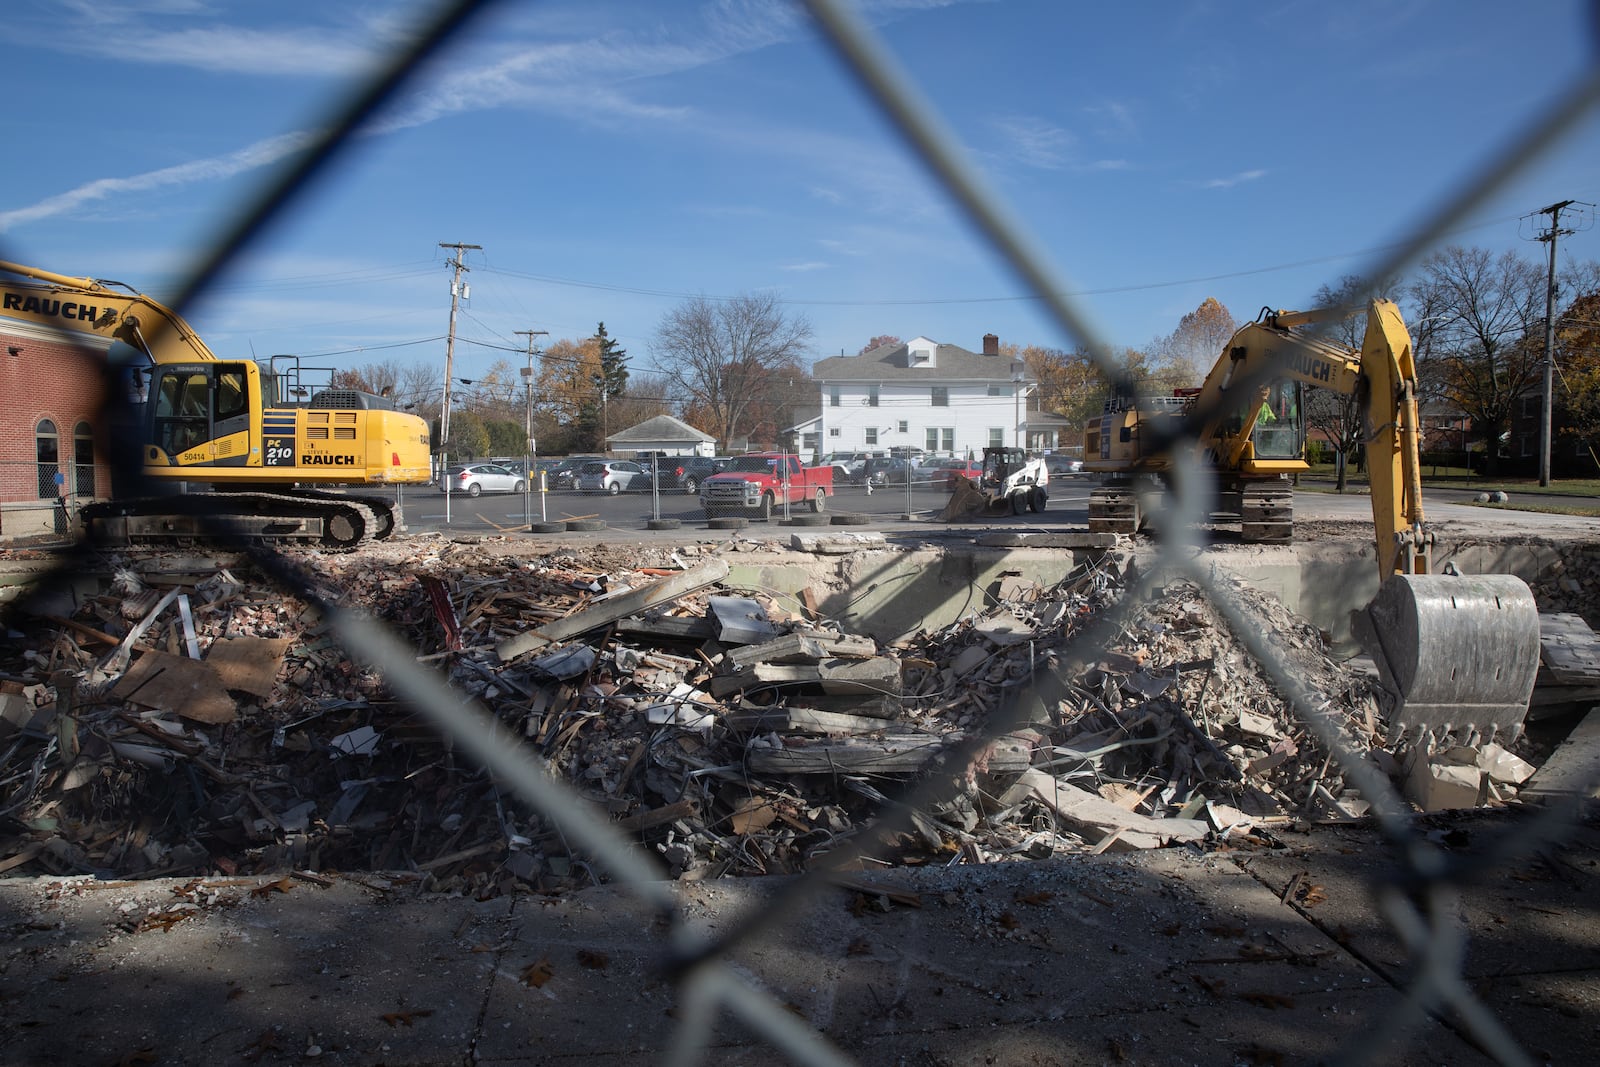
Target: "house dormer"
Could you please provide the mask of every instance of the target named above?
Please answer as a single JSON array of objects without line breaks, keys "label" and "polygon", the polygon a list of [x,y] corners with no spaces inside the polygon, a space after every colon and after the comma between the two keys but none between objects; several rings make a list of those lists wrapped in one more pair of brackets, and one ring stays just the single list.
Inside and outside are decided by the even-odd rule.
[{"label": "house dormer", "polygon": [[919,336],[907,343],[907,366],[911,368],[934,368],[937,364],[937,357],[938,343],[923,336]]}]

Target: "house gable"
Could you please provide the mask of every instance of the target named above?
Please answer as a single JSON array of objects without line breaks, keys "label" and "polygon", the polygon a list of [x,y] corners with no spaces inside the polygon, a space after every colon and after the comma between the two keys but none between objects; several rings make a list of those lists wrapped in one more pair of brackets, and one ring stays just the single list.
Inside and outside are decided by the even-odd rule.
[{"label": "house gable", "polygon": [[911,368],[936,368],[939,344],[925,337],[919,336],[906,344],[906,367]]}]

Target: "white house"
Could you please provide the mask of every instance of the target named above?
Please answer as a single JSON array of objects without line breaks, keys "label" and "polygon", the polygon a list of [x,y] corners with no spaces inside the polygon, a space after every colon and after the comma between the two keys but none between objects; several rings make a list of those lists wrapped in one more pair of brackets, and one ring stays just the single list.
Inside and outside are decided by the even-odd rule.
[{"label": "white house", "polygon": [[931,454],[977,455],[984,446],[1026,445],[1027,396],[1036,383],[1029,378],[1025,363],[1000,355],[997,335],[984,336],[982,354],[920,336],[908,342],[884,346],[856,356],[833,357],[816,362],[812,374],[820,389],[820,415],[795,427],[802,452],[884,451],[897,447],[918,447]]}]

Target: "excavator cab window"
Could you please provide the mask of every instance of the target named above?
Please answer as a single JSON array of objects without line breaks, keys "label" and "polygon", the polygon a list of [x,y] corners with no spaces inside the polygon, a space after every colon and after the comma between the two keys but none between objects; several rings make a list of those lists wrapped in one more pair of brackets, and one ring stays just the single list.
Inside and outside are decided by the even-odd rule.
[{"label": "excavator cab window", "polygon": [[1271,385],[1258,413],[1251,436],[1256,457],[1264,459],[1295,459],[1301,457],[1304,434],[1300,382],[1284,381]]},{"label": "excavator cab window", "polygon": [[205,442],[210,436],[211,378],[204,370],[192,368],[178,368],[167,370],[157,368],[153,384],[155,432],[157,444],[170,456],[175,456]]}]

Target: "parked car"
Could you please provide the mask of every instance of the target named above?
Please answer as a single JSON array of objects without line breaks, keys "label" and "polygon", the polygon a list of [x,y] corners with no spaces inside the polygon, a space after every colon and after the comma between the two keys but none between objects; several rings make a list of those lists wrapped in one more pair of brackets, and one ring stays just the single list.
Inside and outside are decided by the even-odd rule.
[{"label": "parked car", "polygon": [[1046,468],[1051,478],[1062,477],[1074,477],[1082,474],[1082,461],[1063,454],[1052,454],[1045,457]]},{"label": "parked car", "polygon": [[712,457],[690,456],[686,457],[669,457],[658,460],[656,468],[660,489],[665,490],[680,490],[689,495],[697,494],[701,482],[706,478],[725,469],[731,460],[727,457]]},{"label": "parked car", "polygon": [[520,493],[525,490],[526,481],[523,475],[504,466],[488,463],[453,465],[448,468],[441,490],[476,497],[486,492],[503,492]]},{"label": "parked car", "polygon": [[577,489],[576,482],[579,470],[586,464],[605,461],[600,457],[580,456],[564,459],[551,469],[547,477],[547,486],[551,489]]},{"label": "parked car", "polygon": [[635,491],[648,487],[649,475],[637,462],[623,460],[594,461],[583,464],[577,471],[576,488],[585,493],[604,492],[615,495],[624,491]]},{"label": "parked car", "polygon": [[868,459],[865,463],[859,479],[873,486],[894,485],[904,485],[909,478],[915,478],[915,464],[904,458],[879,456]]},{"label": "parked car", "polygon": [[834,484],[862,481],[863,469],[871,454],[864,452],[832,452],[824,455],[819,462],[818,466],[832,466],[834,470]]}]

